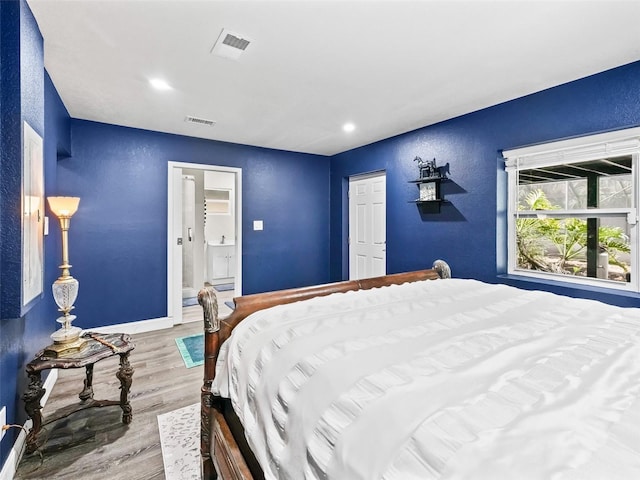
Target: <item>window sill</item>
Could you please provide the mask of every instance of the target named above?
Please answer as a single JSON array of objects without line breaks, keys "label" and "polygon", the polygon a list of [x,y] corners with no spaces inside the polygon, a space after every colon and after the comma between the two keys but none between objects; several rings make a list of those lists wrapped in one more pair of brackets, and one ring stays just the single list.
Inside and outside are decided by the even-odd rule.
[{"label": "window sill", "polygon": [[543,290],[567,296],[597,300],[606,303],[629,307],[636,307],[640,306],[640,293],[632,291],[609,288],[597,286],[579,284],[548,279],[542,279],[523,276],[512,274],[502,274],[497,276],[500,282],[509,285],[528,290]]}]

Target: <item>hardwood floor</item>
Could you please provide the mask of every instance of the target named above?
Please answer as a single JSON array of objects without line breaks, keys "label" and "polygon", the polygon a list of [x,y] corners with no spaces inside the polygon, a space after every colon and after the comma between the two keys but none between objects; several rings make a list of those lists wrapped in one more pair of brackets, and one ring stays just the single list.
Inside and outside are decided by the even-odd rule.
[{"label": "hardwood floor", "polygon": [[[133,422],[127,426],[121,423],[122,412],[119,406],[87,409],[43,427],[44,445],[34,454],[23,456],[15,476],[16,480],[28,479],[93,480],[142,480],[165,479],[157,420],[157,415],[199,402],[202,379],[202,367],[186,368],[175,344],[175,338],[202,332],[202,308],[197,305],[183,309],[184,321],[197,320],[168,329],[132,335],[136,348],[130,353],[130,362],[134,369],[130,400],[133,410]],[[84,369],[59,370],[59,376],[43,412],[46,423],[47,413],[79,401],[78,396],[83,387]],[[118,357],[113,357],[95,364],[93,382],[95,399],[119,399],[119,382],[115,375],[118,369]],[[231,311],[222,304],[233,295],[219,295],[221,316]]]}]

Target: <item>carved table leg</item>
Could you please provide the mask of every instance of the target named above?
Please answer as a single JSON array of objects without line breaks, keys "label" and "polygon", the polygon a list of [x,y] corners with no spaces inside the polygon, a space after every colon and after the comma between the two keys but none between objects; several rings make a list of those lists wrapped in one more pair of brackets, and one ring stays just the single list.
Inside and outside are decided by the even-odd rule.
[{"label": "carved table leg", "polygon": [[89,399],[92,399],[94,394],[93,393],[92,384],[93,374],[93,370],[94,364],[86,365],[86,377],[84,381],[84,388],[79,395],[80,401],[84,402]]},{"label": "carved table leg", "polygon": [[38,447],[37,442],[37,438],[42,426],[42,419],[40,402],[46,390],[42,386],[41,373],[40,371],[29,374],[29,386],[23,396],[25,403],[25,410],[27,414],[33,421],[33,426],[26,438],[26,453],[33,453]]},{"label": "carved table leg", "polygon": [[130,366],[128,358],[129,352],[120,355],[120,368],[115,376],[121,381],[120,405],[123,411],[122,423],[129,424],[132,420],[132,408],[128,399],[128,395],[132,382],[132,376],[135,370]]}]

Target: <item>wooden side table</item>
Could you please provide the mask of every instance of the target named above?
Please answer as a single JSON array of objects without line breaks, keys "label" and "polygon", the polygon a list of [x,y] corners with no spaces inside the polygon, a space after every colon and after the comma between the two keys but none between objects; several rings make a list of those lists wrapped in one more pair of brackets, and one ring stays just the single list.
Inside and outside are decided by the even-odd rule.
[{"label": "wooden side table", "polygon": [[[135,345],[128,334],[121,333],[105,334],[90,332],[81,336],[89,341],[82,351],[58,358],[45,355],[45,350],[40,351],[31,362],[27,364],[26,371],[29,378],[29,384],[23,398],[27,415],[33,420],[33,426],[26,439],[26,452],[31,453],[39,448],[38,435],[43,425],[40,402],[45,392],[41,379],[41,372],[50,369],[86,368],[86,376],[83,390],[79,393],[80,403],[58,410],[45,423],[49,423],[86,408],[119,405],[123,412],[122,421],[125,425],[132,421],[132,410],[128,397],[132,381],[134,370],[129,363],[129,352],[134,349]],[[101,360],[115,356],[120,355],[120,366],[116,376],[120,381],[120,400],[94,400],[92,384],[94,364]]]}]

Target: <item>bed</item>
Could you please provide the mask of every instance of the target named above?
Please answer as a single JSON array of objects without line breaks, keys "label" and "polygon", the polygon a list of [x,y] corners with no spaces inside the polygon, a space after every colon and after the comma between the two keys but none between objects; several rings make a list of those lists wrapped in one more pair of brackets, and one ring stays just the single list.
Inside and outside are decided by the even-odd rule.
[{"label": "bed", "polygon": [[640,479],[640,309],[615,307],[597,302],[451,277],[447,264],[438,260],[431,269],[368,279],[238,297],[233,315],[218,319],[214,290],[204,288],[199,295],[205,318],[205,360],[201,404],[201,448],[204,478],[216,478],[216,469],[224,479],[387,479]]}]

